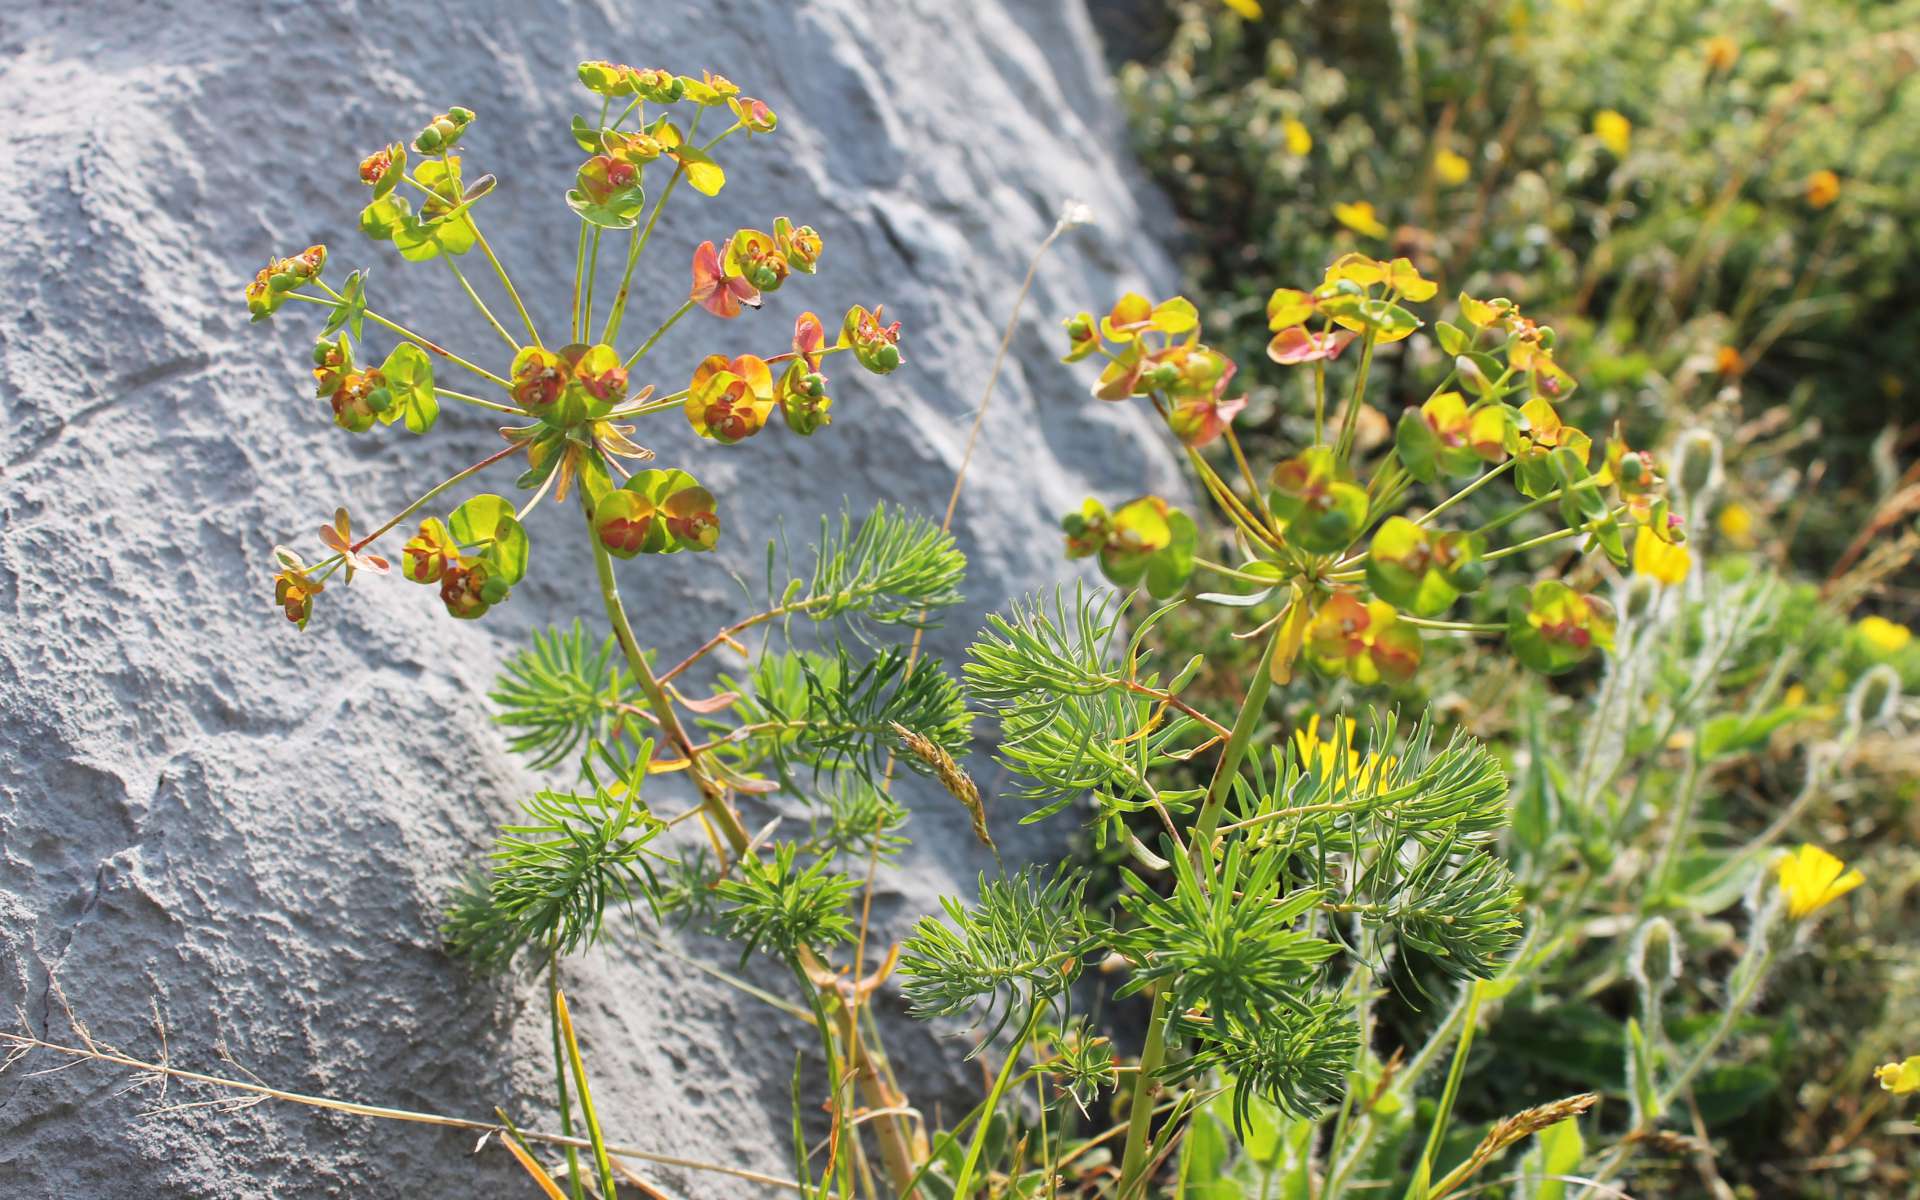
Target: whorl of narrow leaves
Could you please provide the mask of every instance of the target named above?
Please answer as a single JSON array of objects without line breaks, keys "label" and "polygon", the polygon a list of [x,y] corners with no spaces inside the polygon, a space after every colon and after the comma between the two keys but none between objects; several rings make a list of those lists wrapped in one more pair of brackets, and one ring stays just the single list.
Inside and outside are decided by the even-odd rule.
[{"label": "whorl of narrow leaves", "polygon": [[1008,615],[988,614],[985,627],[970,648],[963,672],[970,694],[995,709],[1016,704],[1035,692],[1091,695],[1110,689],[1113,672],[1105,663],[1124,611],[1118,593],[1076,591],[1071,607],[1062,593],[1056,590],[1051,610],[1039,596],[1012,603]]},{"label": "whorl of narrow leaves", "polygon": [[[1348,724],[1339,724],[1332,753],[1303,753],[1298,745],[1274,752],[1277,783],[1270,791],[1258,783],[1235,791],[1254,846],[1283,848],[1307,862],[1309,872],[1329,886],[1325,902],[1337,911],[1357,913],[1362,921],[1386,927],[1406,948],[1430,958],[1446,974],[1456,979],[1489,977],[1520,932],[1518,889],[1506,866],[1480,849],[1507,823],[1507,779],[1498,761],[1477,741],[1457,731],[1439,746],[1431,720],[1423,717],[1403,742],[1395,739],[1392,716],[1377,720],[1362,752]],[[1324,867],[1330,853],[1360,863],[1335,879]]]},{"label": "whorl of narrow leaves", "polygon": [[801,947],[824,949],[850,940],[854,929],[846,910],[858,891],[858,884],[848,876],[830,871],[824,859],[802,869],[796,864],[797,846],[789,842],[776,847],[772,856],[741,861],[738,874],[717,884],[719,899],[728,906],[725,916],[727,937],[742,944],[742,963],[757,949],[766,948],[787,962],[793,962]]},{"label": "whorl of narrow leaves", "polygon": [[1263,781],[1234,793],[1244,821],[1252,823],[1258,844],[1311,842],[1330,850],[1351,851],[1368,837],[1411,837],[1428,841],[1462,836],[1480,842],[1507,825],[1507,779],[1499,762],[1482,744],[1457,730],[1439,747],[1430,717],[1424,715],[1402,743],[1395,738],[1396,716],[1376,719],[1364,745],[1353,734],[1351,724],[1339,723],[1330,765],[1292,743],[1273,749],[1276,784],[1269,790]]},{"label": "whorl of narrow leaves", "polygon": [[[840,644],[831,656],[801,652],[766,655],[746,686],[729,680],[726,685],[744,693],[735,710],[748,726],[758,727],[746,747],[788,778],[802,765],[818,774],[847,770],[875,786],[899,738],[893,726],[902,725],[956,757],[965,754],[971,717],[958,684],[942,670],[938,659],[911,660],[905,648],[888,648],[861,664]],[[932,768],[908,756],[900,761],[927,774]]]},{"label": "whorl of narrow leaves", "polygon": [[917,1017],[926,1018],[958,1015],[985,1001],[987,1008],[984,1019],[993,1023],[981,1045],[991,1040],[1018,1010],[1062,994],[1078,973],[1079,959],[1098,942],[1096,927],[1083,905],[1084,876],[1063,870],[1045,882],[1031,865],[1009,878],[979,880],[979,901],[969,909],[950,896],[941,900],[948,920],[923,916],[903,947],[900,970],[905,980],[903,991]]},{"label": "whorl of narrow leaves", "polygon": [[[597,784],[592,796],[543,791],[522,802],[524,820],[504,826],[489,857],[489,871],[468,881],[456,895],[442,928],[449,950],[488,970],[503,970],[522,949],[533,948],[566,954],[597,939],[608,903],[651,897],[653,881],[644,858],[646,845],[665,828],[638,799],[645,770],[637,770],[610,789]],[[643,745],[638,761],[644,764],[651,748]]]},{"label": "whorl of narrow leaves", "polygon": [[633,682],[619,661],[611,635],[596,646],[577,619],[570,629],[535,632],[532,647],[510,657],[496,679],[491,698],[501,711],[493,718],[511,731],[509,747],[532,757],[532,765],[543,770],[559,764],[584,742],[604,737],[609,719]]},{"label": "whorl of narrow leaves", "polygon": [[1429,958],[1447,975],[1458,980],[1490,978],[1499,968],[1499,958],[1521,934],[1520,892],[1510,870],[1497,859],[1481,851],[1445,844],[1425,849],[1412,859],[1387,854],[1371,863],[1355,884],[1354,896],[1370,898],[1365,918],[1389,926],[1404,946]]},{"label": "whorl of narrow leaves", "polygon": [[1229,1019],[1223,1023],[1203,1016],[1184,1015],[1174,1019],[1180,1031],[1196,1039],[1195,1054],[1172,1068],[1168,1078],[1175,1083],[1214,1071],[1233,1080],[1233,1112],[1236,1131],[1245,1131],[1251,1098],[1262,1097],[1293,1118],[1307,1118],[1340,1095],[1359,1045],[1359,1030],[1347,1002],[1335,994],[1307,991],[1267,1010],[1256,1024]]},{"label": "whorl of narrow leaves", "polygon": [[1001,724],[999,761],[1030,781],[1022,794],[1042,805],[1022,822],[1040,820],[1093,790],[1124,800],[1152,792],[1146,780],[1153,769],[1169,760],[1168,751],[1183,744],[1197,725],[1177,713],[1139,736],[1153,721],[1157,702],[1127,688],[1124,667],[1109,661],[1121,614],[1115,595],[1078,592],[1070,609],[1063,595],[1055,593],[1051,613],[1042,602],[1015,603],[1008,616],[989,615],[987,626],[970,648],[964,671],[969,693],[993,709]]},{"label": "whorl of narrow leaves", "polygon": [[1054,1049],[1054,1057],[1041,1068],[1058,1081],[1086,1115],[1089,1106],[1101,1090],[1112,1087],[1116,1083],[1118,1063],[1111,1039],[1091,1033],[1089,1022],[1080,1017],[1071,1026],[1047,1037]]},{"label": "whorl of narrow leaves", "polygon": [[842,853],[861,861],[873,856],[892,858],[905,848],[909,840],[901,831],[909,819],[907,810],[885,792],[860,779],[841,779],[819,798],[823,811],[815,820],[807,844],[810,851],[827,861]]},{"label": "whorl of narrow leaves", "polygon": [[1199,1007],[1216,1020],[1231,1020],[1253,1028],[1270,1012],[1296,1003],[1337,946],[1296,928],[1300,917],[1318,903],[1322,893],[1311,888],[1280,895],[1280,874],[1288,855],[1277,850],[1249,856],[1242,842],[1231,844],[1211,888],[1202,881],[1188,854],[1169,855],[1175,871],[1174,890],[1163,897],[1131,871],[1122,871],[1130,890],[1120,901],[1137,923],[1120,938],[1122,950],[1137,964],[1130,982],[1118,994],[1124,997],[1158,982],[1170,989],[1176,1011]]},{"label": "whorl of narrow leaves", "polygon": [[926,517],[879,505],[855,528],[851,514],[842,512],[837,529],[823,516],[815,570],[804,597],[794,603],[816,622],[845,615],[882,624],[916,625],[927,622],[928,611],[954,605],[962,599],[958,589],[967,561],[950,534]]}]

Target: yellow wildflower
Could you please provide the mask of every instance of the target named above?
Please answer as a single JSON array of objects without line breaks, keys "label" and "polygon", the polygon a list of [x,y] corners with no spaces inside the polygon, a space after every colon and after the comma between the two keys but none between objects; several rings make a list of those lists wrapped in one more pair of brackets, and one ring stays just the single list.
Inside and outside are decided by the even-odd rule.
[{"label": "yellow wildflower", "polygon": [[1303,767],[1325,777],[1333,776],[1344,749],[1346,757],[1345,783],[1348,788],[1367,789],[1392,770],[1397,761],[1396,757],[1369,753],[1363,757],[1352,745],[1354,735],[1353,724],[1344,717],[1333,718],[1328,739],[1319,738],[1320,718],[1317,714],[1310,718],[1305,728],[1295,730],[1296,749]]},{"label": "yellow wildflower", "polygon": [[1245,20],[1258,20],[1262,15],[1262,9],[1257,0],[1223,0],[1223,4]]},{"label": "yellow wildflower", "polygon": [[1899,1062],[1891,1062],[1878,1067],[1875,1072],[1876,1079],[1885,1090],[1896,1095],[1905,1095],[1920,1091],[1920,1055],[1912,1055]]},{"label": "yellow wildflower", "polygon": [[1746,367],[1745,361],[1740,351],[1732,345],[1723,345],[1716,351],[1716,370],[1721,376],[1730,378],[1737,377],[1743,373]]},{"label": "yellow wildflower", "polygon": [[1634,573],[1651,577],[1664,586],[1678,585],[1687,577],[1691,566],[1691,553],[1684,546],[1668,543],[1644,529],[1635,536],[1633,556]]},{"label": "yellow wildflower", "polygon": [[1730,69],[1738,59],[1740,47],[1734,39],[1724,34],[1717,34],[1706,39],[1702,46],[1703,55],[1711,71],[1724,71]]},{"label": "yellow wildflower", "polygon": [[1805,186],[1806,202],[1815,209],[1823,209],[1834,203],[1839,196],[1841,184],[1839,177],[1832,170],[1822,169],[1809,176]]},{"label": "yellow wildflower", "polygon": [[1283,121],[1282,128],[1285,147],[1288,153],[1296,157],[1303,157],[1310,152],[1314,143],[1311,133],[1305,124],[1295,118],[1287,118]]},{"label": "yellow wildflower", "polygon": [[1632,127],[1630,120],[1616,110],[1606,109],[1595,114],[1593,121],[1593,132],[1598,139],[1615,158],[1624,158],[1629,150]]},{"label": "yellow wildflower", "polygon": [[1332,211],[1335,218],[1348,229],[1367,237],[1384,238],[1388,233],[1387,227],[1379,220],[1373,205],[1365,200],[1352,203],[1339,203],[1334,205]]},{"label": "yellow wildflower", "polygon": [[1436,178],[1445,186],[1457,186],[1467,181],[1471,173],[1471,165],[1468,159],[1449,148],[1442,148],[1436,155],[1434,161],[1434,170]]},{"label": "yellow wildflower", "polygon": [[1811,844],[1804,844],[1775,864],[1779,885],[1786,899],[1790,919],[1801,920],[1811,916],[1863,883],[1865,876],[1857,869],[1848,870],[1841,860],[1825,850]]},{"label": "yellow wildflower", "polygon": [[1866,645],[1881,656],[1890,656],[1904,649],[1912,639],[1912,631],[1906,626],[1877,615],[1870,615],[1857,622],[1854,628]]},{"label": "yellow wildflower", "polygon": [[1736,547],[1744,548],[1753,545],[1753,513],[1744,505],[1734,501],[1726,505],[1719,514],[1716,521],[1717,528],[1721,535]]}]

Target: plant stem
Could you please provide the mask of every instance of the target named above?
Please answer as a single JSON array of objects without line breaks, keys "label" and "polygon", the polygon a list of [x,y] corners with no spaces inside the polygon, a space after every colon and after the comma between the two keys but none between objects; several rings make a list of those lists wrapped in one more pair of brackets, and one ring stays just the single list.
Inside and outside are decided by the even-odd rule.
[{"label": "plant stem", "polygon": [[588,222],[582,220],[579,231],[576,255],[576,268],[573,286],[572,313],[570,332],[570,340],[577,343],[581,338],[582,318],[582,303],[584,296],[585,267],[588,232]]},{"label": "plant stem", "polygon": [[1324,443],[1324,428],[1326,389],[1326,377],[1325,364],[1323,360],[1314,362],[1312,375],[1314,410],[1314,444],[1318,446]]},{"label": "plant stem", "polygon": [[[903,1108],[905,1100],[880,1074],[859,1032],[857,1011],[843,996],[834,1019],[851,1069],[868,1107],[877,1110]],[[911,1200],[917,1153],[904,1114],[890,1113],[874,1121],[883,1165],[898,1197]]]},{"label": "plant stem", "polygon": [[[632,277],[637,264],[649,241],[656,222],[669,199],[686,173],[684,167],[677,164],[675,171],[655,205],[638,237],[631,241],[621,283],[600,340],[602,344],[612,344],[620,331],[625,315]],[[697,128],[701,113],[696,113],[687,135],[689,142]]]},{"label": "plant stem", "polygon": [[1438,620],[1415,617],[1405,613],[1399,613],[1396,619],[1401,622],[1419,628],[1455,632],[1484,633],[1504,633],[1508,627],[1505,623],[1469,622]]},{"label": "plant stem", "polygon": [[1476,1025],[1483,985],[1477,981],[1469,985],[1463,1024],[1440,1102],[1434,1117],[1414,1180],[1407,1193],[1409,1200],[1423,1194],[1424,1184],[1430,1177],[1460,1085],[1476,1031]]},{"label": "plant stem", "polygon": [[1682,844],[1686,838],[1697,794],[1702,763],[1701,746],[1702,730],[1696,728],[1688,757],[1687,767],[1677,804],[1674,809],[1671,827],[1663,844],[1645,897],[1658,901],[1663,898]]},{"label": "plant stem", "polygon": [[595,1107],[592,1100],[588,1078],[564,994],[556,991],[554,998],[585,1121],[594,1153],[596,1168],[600,1179],[601,1195],[607,1198],[617,1197],[617,1193],[610,1162]]},{"label": "plant stem", "polygon": [[[487,380],[506,390],[511,390],[511,386],[507,380],[449,351],[427,338],[369,309],[362,311],[365,319],[373,321],[426,350]],[[329,301],[297,291],[283,293],[292,298],[329,307],[334,307]],[[329,289],[329,293],[339,299],[338,295]]]},{"label": "plant stem", "polygon": [[595,224],[589,236],[587,255],[587,273],[585,297],[582,312],[582,337],[591,328],[597,279],[598,256],[602,227]]},{"label": "plant stem", "polygon": [[[1658,1111],[1664,1112],[1710,1062],[1751,1005],[1768,973],[1774,954],[1771,945],[1762,945],[1753,968],[1734,995],[1729,998],[1713,1030],[1695,1053],[1659,1094]],[[1657,1116],[1650,1116],[1626,1134],[1586,1181],[1587,1186],[1580,1196],[1590,1195],[1598,1187],[1603,1187],[1626,1163],[1649,1132],[1657,1125]],[[1758,930],[1752,936],[1763,938],[1769,936],[1767,930]]]},{"label": "plant stem", "polygon": [[452,399],[471,405],[523,418],[527,415],[520,409],[513,406],[483,399],[472,395],[440,387],[436,385],[434,389],[436,396]]},{"label": "plant stem", "polygon": [[[553,950],[549,959],[548,972],[548,991],[551,1033],[555,1063],[555,1082],[562,1134],[568,1137],[573,1137],[572,1106],[568,1087],[567,1059],[560,1018],[560,994],[558,982],[558,952]],[[584,1190],[576,1146],[567,1145],[564,1150],[567,1164],[569,1188],[575,1200],[584,1200]]]},{"label": "plant stem", "polygon": [[609,419],[620,419],[648,415],[683,405],[690,394],[690,389],[683,389],[660,398],[643,401],[630,408],[617,410],[607,415]]},{"label": "plant stem", "polygon": [[1275,578],[1247,573],[1196,555],[1194,561],[1196,566],[1233,579],[1258,584],[1269,590],[1281,581]]},{"label": "plant stem", "polygon": [[1240,442],[1231,425],[1228,425],[1224,431],[1233,457],[1247,485],[1266,528],[1274,528],[1275,522],[1264,493],[1251,469]]},{"label": "plant stem", "polygon": [[1206,727],[1218,737],[1228,737],[1232,731],[1167,691],[1146,686],[1129,679],[1111,679],[1112,683],[1133,694],[1139,695],[1176,710]]},{"label": "plant stem", "polygon": [[503,449],[475,463],[436,485],[374,531],[352,544],[352,549],[358,551],[380,538],[437,496],[454,485],[525,448],[525,443],[515,442]]},{"label": "plant stem", "polygon": [[1146,1038],[1139,1061],[1128,1113],[1127,1133],[1121,1167],[1121,1176],[1116,1195],[1124,1198],[1140,1184],[1145,1167],[1154,1107],[1153,1099],[1158,1086],[1154,1078],[1164,1061],[1166,1042],[1166,1029],[1171,1015],[1168,991],[1163,987],[1156,990]]},{"label": "plant stem", "polygon": [[[1277,623],[1246,687],[1243,702],[1221,754],[1210,787],[1195,822],[1188,852],[1197,863],[1205,862],[1211,875],[1211,844],[1227,799],[1253,734],[1261,718],[1271,683],[1271,664],[1286,622]],[[1139,1185],[1147,1166],[1146,1157],[1156,1084],[1154,1077],[1164,1060],[1170,1000],[1167,990],[1159,989],[1155,998],[1129,1109],[1128,1130],[1117,1195],[1123,1198]]]},{"label": "plant stem", "polygon": [[969,1200],[972,1194],[969,1188],[984,1148],[993,1115],[1008,1086],[1022,1050],[1032,1034],[1041,1011],[1041,1006],[1036,997],[1027,1019],[1009,1049],[1001,1070],[989,1092],[955,1182],[953,1193],[955,1200]]},{"label": "plant stem", "polygon": [[[218,1076],[179,1068],[166,1063],[143,1060],[102,1048],[96,1042],[83,1046],[70,1046],[0,1030],[0,1043],[27,1050],[44,1050],[77,1061],[84,1060],[189,1083],[199,1083],[229,1091],[355,1116],[490,1134],[503,1131],[502,1122],[446,1116],[441,1114],[379,1106],[280,1089],[256,1081]],[[662,1154],[632,1146],[610,1143],[607,1147],[610,1154],[669,1167],[708,1172],[793,1191],[802,1191],[798,1182],[739,1167]],[[518,1131],[523,1140],[588,1149],[591,1144],[582,1138],[534,1131]]]},{"label": "plant stem", "polygon": [[1248,684],[1243,701],[1222,752],[1207,794],[1195,821],[1191,847],[1196,863],[1211,862],[1211,845],[1232,786],[1255,729],[1261,719],[1271,684],[1271,665],[1287,621],[1277,622]]},{"label": "plant stem", "polygon": [[1512,469],[1515,460],[1509,457],[1506,461],[1492,468],[1415,520],[1415,525],[1425,525],[1441,515],[1449,509],[1462,502],[1482,487]]},{"label": "plant stem", "polygon": [[[466,218],[475,235],[476,240],[516,308],[536,346],[543,344],[527,310],[503,265],[496,255],[470,212]],[[452,166],[449,153],[443,150],[439,156],[446,171],[446,180],[453,185],[455,208],[465,203],[464,185],[460,183]]]},{"label": "plant stem", "polygon": [[1365,337],[1362,354],[1351,394],[1343,411],[1342,422],[1336,456],[1343,464],[1349,461],[1357,433],[1357,415],[1364,398],[1370,368],[1377,340],[1377,332],[1370,328]]},{"label": "plant stem", "polygon": [[[1500,514],[1478,528],[1475,532],[1484,536],[1528,514],[1560,500],[1570,489],[1564,485],[1543,496]],[[1571,490],[1584,490],[1600,486],[1601,476],[1592,476],[1574,485]]]},{"label": "plant stem", "polygon": [[1482,556],[1482,561],[1494,561],[1572,537],[1586,531],[1581,527],[1565,527],[1489,552]]},{"label": "plant stem", "polygon": [[628,620],[617,586],[611,557],[594,532],[587,493],[583,487],[580,493],[587,526],[588,539],[593,551],[604,608],[633,675],[651,707],[661,729],[678,752],[688,760],[688,771],[701,794],[702,806],[709,822],[717,827],[737,856],[749,852],[750,835],[727,801],[725,788],[713,775],[688,736],[670,697],[654,674]]},{"label": "plant stem", "polygon": [[461,271],[452,255],[443,254],[439,256],[448,266],[455,276],[459,284],[486,320],[517,354],[520,344],[510,335],[484,302],[476,293]]},{"label": "plant stem", "polygon": [[[852,1136],[844,1123],[839,1057],[834,1043],[833,1032],[834,1025],[824,1008],[824,998],[796,959],[789,964],[809,1000],[821,1039],[830,1092],[830,1122],[833,1128],[829,1143],[831,1148],[823,1179],[823,1191],[827,1180],[831,1178],[843,1138]],[[804,1160],[795,1164],[802,1177],[810,1177],[811,1169]]]},{"label": "plant stem", "polygon": [[677,168],[643,228],[631,237],[629,251],[621,282],[600,340],[604,344],[612,344],[623,323],[630,291],[632,277],[638,262],[646,247],[661,210],[684,174],[684,170]]},{"label": "plant stem", "polygon": [[734,640],[735,635],[791,612],[802,611],[808,606],[803,602],[792,606],[783,605],[751,615],[724,627],[672,668],[659,676],[659,682],[664,685],[683,673],[720,644]]},{"label": "plant stem", "polygon": [[630,370],[650,351],[654,344],[688,312],[695,306],[695,302],[689,298],[667,318],[662,324],[635,352],[624,364],[625,368]]},{"label": "plant stem", "polygon": [[1205,460],[1193,448],[1187,448],[1187,455],[1196,473],[1216,502],[1237,527],[1245,534],[1252,545],[1264,544],[1276,550],[1284,548],[1284,543],[1275,533],[1252,514]]}]

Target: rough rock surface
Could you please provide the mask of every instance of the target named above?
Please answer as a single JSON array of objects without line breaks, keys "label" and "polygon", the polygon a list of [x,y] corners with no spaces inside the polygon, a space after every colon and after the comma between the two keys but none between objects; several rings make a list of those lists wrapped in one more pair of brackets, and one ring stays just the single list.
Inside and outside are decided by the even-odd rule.
[{"label": "rough rock surface", "polygon": [[[1056,363],[1059,317],[1126,284],[1168,283],[1170,264],[1137,232],[1158,213],[1123,162],[1089,22],[1078,2],[583,0],[553,5],[210,0],[50,0],[0,17],[0,754],[0,1001],[41,1035],[72,1039],[59,994],[99,1040],[158,1056],[157,1018],[176,1066],[256,1075],[285,1088],[476,1117],[503,1103],[546,1120],[546,1035],[539,996],[524,982],[478,979],[442,954],[434,928],[447,891],[532,779],[506,752],[483,696],[498,664],[533,628],[597,614],[572,509],[546,507],[533,518],[536,576],[482,623],[450,622],[428,593],[391,579],[329,591],[301,637],[267,603],[270,546],[303,544],[338,502],[374,517],[496,445],[486,413],[450,410],[430,438],[336,431],[309,392],[303,365],[319,312],[297,304],[250,328],[239,289],[268,253],[328,242],[339,267],[372,264],[375,305],[475,356],[500,351],[437,265],[409,265],[357,235],[355,161],[453,102],[478,110],[468,162],[503,177],[483,222],[550,326],[567,303],[575,227],[560,198],[577,160],[565,124],[585,102],[571,69],[584,56],[726,72],[770,102],[784,119],[776,137],[725,144],[731,183],[717,200],[677,196],[650,250],[630,339],[683,296],[690,246],[786,211],[826,233],[826,265],[739,323],[689,317],[654,354],[672,391],[700,353],[778,348],[796,311],[880,300],[907,322],[909,367],[882,381],[842,369],[833,428],[805,443],[777,429],[736,448],[697,443],[675,421],[655,444],[723,495],[729,524],[722,554],[628,563],[622,573],[643,640],[681,652],[743,604],[728,570],[751,574],[782,517],[805,550],[817,514],[886,498],[938,513],[1025,259],[1069,196],[1090,201],[1102,222],[1056,249],[1027,308],[959,517],[971,602],[931,644],[952,658],[985,610],[1063,576],[1053,518],[1092,491],[1113,498],[1174,485],[1175,465],[1135,412],[1087,401],[1079,373]],[[472,1156],[473,1135],[275,1106],[147,1111],[218,1096],[181,1084],[120,1095],[128,1075],[90,1064],[46,1076],[44,1055],[0,1075],[0,1195],[27,1197],[513,1196],[530,1190],[497,1147]],[[617,1138],[700,1159],[784,1172],[788,1077],[801,1030],[713,978],[624,934],[624,927],[568,971],[605,1121]],[[985,865],[951,802],[912,788],[918,845],[882,889],[881,918],[895,932]],[[931,1035],[914,1029],[892,1039],[912,1077],[940,1085]],[[755,1195],[740,1181],[656,1171],[672,1195]],[[731,967],[715,945],[689,944],[687,953]]]}]

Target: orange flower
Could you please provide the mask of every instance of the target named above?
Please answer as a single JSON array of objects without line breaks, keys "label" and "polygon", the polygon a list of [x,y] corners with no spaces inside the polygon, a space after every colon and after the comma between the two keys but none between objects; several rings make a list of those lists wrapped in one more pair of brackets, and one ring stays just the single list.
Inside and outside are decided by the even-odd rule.
[{"label": "orange flower", "polygon": [[1834,171],[1822,168],[1809,176],[1805,186],[1805,193],[1808,204],[1815,209],[1823,209],[1833,204],[1838,198],[1842,182]]},{"label": "orange flower", "polygon": [[1314,333],[1301,326],[1295,325],[1282,330],[1271,339],[1268,349],[1269,358],[1282,365],[1295,365],[1336,358],[1357,336],[1352,330],[1340,329],[1322,333]]},{"label": "orange flower", "polygon": [[773,380],[768,363],[757,357],[745,354],[729,361],[724,355],[712,355],[703,360],[692,377],[685,409],[695,433],[730,445],[757,433],[764,426],[775,402]]},{"label": "orange flower", "polygon": [[692,265],[693,282],[690,299],[718,317],[729,319],[739,316],[743,305],[757,308],[760,304],[760,292],[744,278],[727,274],[715,245],[712,241],[702,242],[696,251]]},{"label": "orange flower", "polygon": [[805,362],[809,370],[818,371],[820,359],[825,343],[824,326],[817,314],[811,311],[806,311],[796,318],[792,343],[792,349],[797,358]]}]

